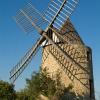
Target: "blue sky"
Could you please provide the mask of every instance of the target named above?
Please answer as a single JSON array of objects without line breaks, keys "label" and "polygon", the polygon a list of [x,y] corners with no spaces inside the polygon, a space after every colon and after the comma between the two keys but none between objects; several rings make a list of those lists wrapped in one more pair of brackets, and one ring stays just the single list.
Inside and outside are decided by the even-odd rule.
[{"label": "blue sky", "polygon": [[[38,37],[38,33],[34,31],[33,33],[28,35],[23,32],[17,25],[13,19],[13,16],[15,16],[17,11],[25,5],[29,0],[0,0],[0,79],[4,80],[9,81],[9,72],[12,67],[18,62],[35,42]],[[93,69],[94,73],[95,89],[98,93],[99,95],[100,93],[100,65],[100,43],[100,19],[100,0],[80,0],[80,3],[78,7],[71,17],[72,22],[82,38],[86,45],[90,46],[92,48],[93,56]],[[14,87],[18,90],[24,87],[25,83],[25,79],[30,77],[32,73],[32,71],[36,71],[39,69],[41,58],[41,49],[33,60],[31,64],[29,64],[29,65],[24,72],[19,78],[16,82],[15,84],[16,86]],[[49,0],[31,0],[37,9],[42,10],[40,9],[45,9],[47,6],[47,2],[48,4]]]}]

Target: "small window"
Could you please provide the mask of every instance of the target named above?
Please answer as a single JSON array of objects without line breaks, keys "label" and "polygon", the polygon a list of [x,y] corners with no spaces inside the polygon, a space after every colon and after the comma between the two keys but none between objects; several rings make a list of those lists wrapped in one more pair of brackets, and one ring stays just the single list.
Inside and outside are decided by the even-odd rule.
[{"label": "small window", "polygon": [[90,60],[90,53],[91,52],[87,51],[87,60]]}]

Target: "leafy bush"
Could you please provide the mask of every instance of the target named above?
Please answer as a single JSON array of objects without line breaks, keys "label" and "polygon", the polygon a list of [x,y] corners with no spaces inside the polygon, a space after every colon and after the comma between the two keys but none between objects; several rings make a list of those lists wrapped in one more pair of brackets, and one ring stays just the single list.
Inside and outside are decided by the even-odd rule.
[{"label": "leafy bush", "polygon": [[0,100],[15,100],[16,96],[16,91],[15,93],[14,86],[11,84],[10,84],[7,82],[0,80]]},{"label": "leafy bush", "polygon": [[16,100],[44,100],[40,98],[41,95],[47,97],[48,99],[49,100],[89,100],[89,98],[86,98],[90,96],[75,96],[77,95],[73,92],[72,91],[73,87],[70,83],[68,87],[63,86],[60,81],[60,72],[56,72],[59,74],[56,75],[54,80],[51,78],[49,74],[48,74],[46,69],[42,70],[44,71],[37,72],[33,72],[31,79],[26,79],[26,85],[25,89],[24,89],[18,93],[17,94],[19,98],[19,99]]}]

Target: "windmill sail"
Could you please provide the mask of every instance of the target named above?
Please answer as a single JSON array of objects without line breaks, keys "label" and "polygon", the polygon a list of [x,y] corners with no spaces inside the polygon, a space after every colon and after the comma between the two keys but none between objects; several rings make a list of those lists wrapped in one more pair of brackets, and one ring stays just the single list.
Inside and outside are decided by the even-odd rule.
[{"label": "windmill sail", "polygon": [[[34,22],[37,26],[41,26],[41,23],[43,26],[43,23],[48,23],[46,22],[48,21],[44,20],[44,16],[30,3],[29,3],[25,5],[26,6],[22,8],[24,9],[20,9],[20,10],[14,18],[16,22],[24,31],[24,32],[29,33],[34,32],[32,31],[36,28],[30,23],[29,19],[30,18],[32,22]],[[28,19],[25,15],[25,14],[28,15],[29,18]]]},{"label": "windmill sail", "polygon": [[74,11],[77,6],[77,5],[79,2],[79,0],[52,0],[49,5],[47,10],[46,11],[44,15],[45,15],[45,18],[49,23],[48,27],[52,25],[59,30],[63,27],[63,25],[70,16]]},{"label": "windmill sail", "polygon": [[33,57],[34,55],[35,57],[36,51],[39,47],[40,46],[42,41],[43,41],[43,37],[42,37],[38,39],[36,43],[26,54],[14,68],[13,66],[13,68],[10,72],[10,79],[13,84],[15,81],[24,70],[28,65],[31,61]]}]

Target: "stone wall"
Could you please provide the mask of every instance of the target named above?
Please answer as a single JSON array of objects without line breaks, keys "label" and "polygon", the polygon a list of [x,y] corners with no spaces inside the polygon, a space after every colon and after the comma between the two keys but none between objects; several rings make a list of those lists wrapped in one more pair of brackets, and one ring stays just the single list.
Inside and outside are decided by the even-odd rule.
[{"label": "stone wall", "polygon": [[[83,93],[91,95],[90,94],[90,85],[89,81],[90,77],[90,74],[89,74],[78,66],[75,65],[74,62],[70,62],[62,56],[62,54],[55,49],[51,44],[48,45],[43,47],[43,51],[42,64],[42,69],[46,68],[48,72],[49,74],[50,72],[51,77],[54,78],[55,78],[55,74],[56,76],[58,69],[61,73],[61,83],[65,85],[66,88],[69,84],[72,84],[74,86],[73,91],[75,91],[76,94],[78,94],[82,95]],[[77,44],[69,44],[69,45],[64,43],[60,43],[58,44],[64,51],[65,52],[73,58],[73,60],[83,67],[84,68],[90,73],[89,59],[88,54],[89,53],[90,53],[89,49],[85,46]]]}]

